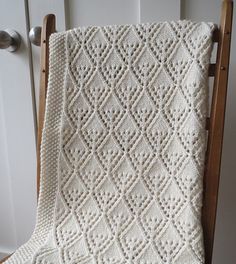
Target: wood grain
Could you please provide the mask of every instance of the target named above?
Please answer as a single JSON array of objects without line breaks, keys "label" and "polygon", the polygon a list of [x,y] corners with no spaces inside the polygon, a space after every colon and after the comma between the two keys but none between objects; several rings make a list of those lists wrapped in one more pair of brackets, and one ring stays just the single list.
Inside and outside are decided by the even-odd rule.
[{"label": "wood grain", "polygon": [[206,155],[206,161],[204,179],[203,206],[202,213],[202,221],[204,237],[205,251],[205,264],[212,264],[212,257],[214,237],[218,194],[222,149],[226,101],[229,65],[230,49],[232,27],[233,5],[233,1],[226,0],[228,1],[223,1],[222,6],[221,21],[218,34],[218,43],[213,92],[210,118],[209,123],[208,145]]},{"label": "wood grain", "polygon": [[55,15],[51,14],[45,16],[43,23],[41,39],[41,50],[40,73],[40,79],[39,102],[38,123],[37,146],[37,196],[39,195],[40,183],[40,172],[41,168],[40,163],[40,152],[44,119],[46,100],[47,89],[49,70],[49,38],[51,34],[55,32]]}]

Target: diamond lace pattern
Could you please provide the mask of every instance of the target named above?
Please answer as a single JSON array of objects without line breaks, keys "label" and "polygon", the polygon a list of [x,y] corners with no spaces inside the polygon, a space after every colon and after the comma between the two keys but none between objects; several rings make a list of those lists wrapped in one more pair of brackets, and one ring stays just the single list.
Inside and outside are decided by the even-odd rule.
[{"label": "diamond lace pattern", "polygon": [[31,239],[17,251],[6,263],[11,264],[54,264],[58,263],[75,264],[197,264],[204,263],[204,256],[201,221],[202,178],[206,140],[205,124],[208,94],[207,79],[208,67],[212,44],[211,39],[213,25],[209,23],[195,23],[188,21],[132,25],[78,28],[66,32],[53,34],[50,40],[50,72],[45,125],[43,134],[42,153],[42,177],[36,228]]}]

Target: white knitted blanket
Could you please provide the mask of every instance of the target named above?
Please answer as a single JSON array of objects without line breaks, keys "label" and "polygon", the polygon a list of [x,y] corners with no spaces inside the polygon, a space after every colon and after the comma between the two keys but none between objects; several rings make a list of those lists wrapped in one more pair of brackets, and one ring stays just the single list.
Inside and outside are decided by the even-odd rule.
[{"label": "white knitted blanket", "polygon": [[30,240],[16,251],[6,264],[149,264],[197,264],[204,263],[204,254],[201,221],[202,179],[206,138],[205,125],[207,107],[208,83],[208,68],[212,45],[211,38],[213,25],[209,23],[195,23],[187,21],[146,24],[79,28],[52,35],[50,39],[50,69],[46,113],[41,152],[41,184],[36,227]]}]

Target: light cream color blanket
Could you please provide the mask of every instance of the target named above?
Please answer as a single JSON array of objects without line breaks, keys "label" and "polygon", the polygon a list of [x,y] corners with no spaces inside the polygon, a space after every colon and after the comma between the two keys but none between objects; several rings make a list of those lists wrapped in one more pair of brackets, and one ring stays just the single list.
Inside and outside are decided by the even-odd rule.
[{"label": "light cream color blanket", "polygon": [[197,264],[204,263],[203,239],[201,223],[202,179],[206,138],[205,125],[208,89],[208,68],[212,45],[211,38],[213,25],[208,23],[195,23],[187,21],[146,24],[79,28],[52,35],[50,41],[50,69],[45,122],[43,132],[41,155],[42,160],[41,183],[36,228],[30,240],[16,251],[6,264],[132,264]]}]

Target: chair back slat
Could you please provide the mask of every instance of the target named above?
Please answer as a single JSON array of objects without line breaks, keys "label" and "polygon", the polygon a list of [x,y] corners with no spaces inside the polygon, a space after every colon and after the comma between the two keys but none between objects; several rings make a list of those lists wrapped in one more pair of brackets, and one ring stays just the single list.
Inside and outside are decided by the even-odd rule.
[{"label": "chair back slat", "polygon": [[218,41],[219,43],[219,39],[220,31],[218,27],[217,26],[213,32],[212,39],[212,41],[217,43]]},{"label": "chair back slat", "polygon": [[211,77],[215,76],[216,66],[216,64],[210,64],[209,67],[208,76]]}]

